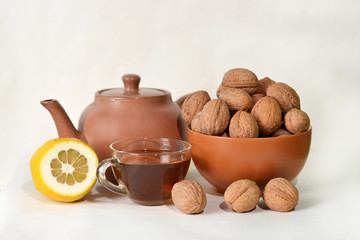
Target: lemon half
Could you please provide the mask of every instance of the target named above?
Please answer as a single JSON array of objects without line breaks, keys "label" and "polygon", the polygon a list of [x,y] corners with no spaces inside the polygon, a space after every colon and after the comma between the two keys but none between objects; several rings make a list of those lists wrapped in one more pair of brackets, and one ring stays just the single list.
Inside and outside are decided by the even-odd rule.
[{"label": "lemon half", "polygon": [[96,171],[98,164],[98,159],[96,154],[90,146],[78,139],[70,138],[56,138],[48,141],[40,147],[31,159],[30,164],[31,172],[34,183],[37,190],[50,199],[63,202],[72,202],[80,199],[90,191],[96,182]]}]

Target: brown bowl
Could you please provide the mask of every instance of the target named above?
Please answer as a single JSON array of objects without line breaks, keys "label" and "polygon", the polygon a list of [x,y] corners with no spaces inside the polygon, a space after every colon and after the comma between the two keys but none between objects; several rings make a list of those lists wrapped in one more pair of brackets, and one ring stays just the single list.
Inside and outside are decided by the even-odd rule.
[{"label": "brown bowl", "polygon": [[187,130],[188,136],[188,141],[192,147],[192,158],[197,169],[202,176],[220,192],[224,192],[229,185],[233,182],[240,179],[250,179],[256,182],[262,189],[271,178],[282,177],[291,181],[298,175],[304,166],[310,150],[312,129],[310,127],[308,131],[290,136],[286,136],[262,138],[234,138],[214,136],[197,133],[188,128]]}]

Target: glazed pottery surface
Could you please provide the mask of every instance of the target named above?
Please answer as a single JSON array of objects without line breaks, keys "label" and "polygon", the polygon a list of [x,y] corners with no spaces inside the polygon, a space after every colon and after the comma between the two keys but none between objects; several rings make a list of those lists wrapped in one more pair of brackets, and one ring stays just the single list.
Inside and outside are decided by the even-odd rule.
[{"label": "glazed pottery surface", "polygon": [[[106,89],[96,92],[94,102],[89,105],[83,112],[80,118],[78,130],[74,127],[65,111],[57,100],[53,99],[45,100],[40,103],[49,110],[55,122],[58,131],[59,137],[71,137],[78,138],[86,142],[94,149],[100,161],[113,155],[108,146],[115,141],[127,138],[139,138],[143,137],[154,138],[169,138],[186,140],[186,126],[181,117],[180,107],[172,100],[170,92],[166,90],[151,88],[139,88],[140,76],[133,74],[128,74],[123,76],[124,87]],[[179,102],[181,105],[181,98]]]},{"label": "glazed pottery surface", "polygon": [[224,192],[229,185],[233,182],[240,179],[249,179],[254,180],[258,185],[262,189],[270,179],[277,177],[282,177],[291,181],[298,175],[304,166],[310,151],[312,128],[305,132],[289,136],[272,137],[264,138],[234,138],[214,136],[197,133],[188,128],[187,130],[188,136],[188,140],[192,147],[192,158],[197,169],[202,176],[220,192]]}]

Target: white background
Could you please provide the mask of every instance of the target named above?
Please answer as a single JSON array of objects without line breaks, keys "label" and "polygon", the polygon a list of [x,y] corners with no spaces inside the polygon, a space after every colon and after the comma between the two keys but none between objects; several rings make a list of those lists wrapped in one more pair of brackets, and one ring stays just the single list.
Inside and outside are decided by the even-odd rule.
[{"label": "white background", "polygon": [[[55,127],[50,115],[39,103],[42,99],[55,98],[60,101],[76,125],[82,111],[93,99],[96,90],[113,87],[122,87],[121,75],[128,73],[136,73],[142,76],[141,86],[159,88],[170,90],[174,100],[185,94],[202,89],[208,91],[213,98],[224,73],[233,67],[243,67],[254,71],[259,78],[268,76],[276,81],[285,82],[296,89],[301,98],[302,109],[310,116],[313,129],[312,145],[308,161],[299,178],[298,187],[313,192],[309,205],[324,206],[335,197],[340,197],[339,204],[332,202],[330,209],[318,212],[310,212],[306,219],[337,209],[339,215],[346,206],[347,221],[360,220],[358,207],[353,209],[358,200],[351,198],[360,194],[360,150],[358,137],[360,132],[360,58],[360,1],[312,1],[308,0],[302,1],[204,1],[151,1],[39,0],[0,0],[0,151],[0,196],[6,194],[7,186],[11,187],[12,181],[19,179],[20,168],[28,169],[28,163],[35,150],[49,139],[57,137]],[[346,221],[329,223],[329,217],[319,218],[329,227],[330,232],[320,231],[318,236],[341,236],[341,227],[358,236],[360,231]],[[328,214],[339,220],[338,215]]]}]

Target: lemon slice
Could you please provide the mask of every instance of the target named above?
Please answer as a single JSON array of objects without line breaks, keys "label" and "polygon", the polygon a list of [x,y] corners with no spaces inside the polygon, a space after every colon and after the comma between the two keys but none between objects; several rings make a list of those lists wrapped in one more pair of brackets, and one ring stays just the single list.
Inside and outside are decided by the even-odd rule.
[{"label": "lemon slice", "polygon": [[59,138],[50,140],[40,147],[31,159],[30,164],[31,172],[35,187],[45,196],[53,200],[65,202],[72,202],[80,199],[90,191],[96,182],[96,171],[98,164],[98,159],[96,154],[91,147],[78,139],[68,138]]}]

